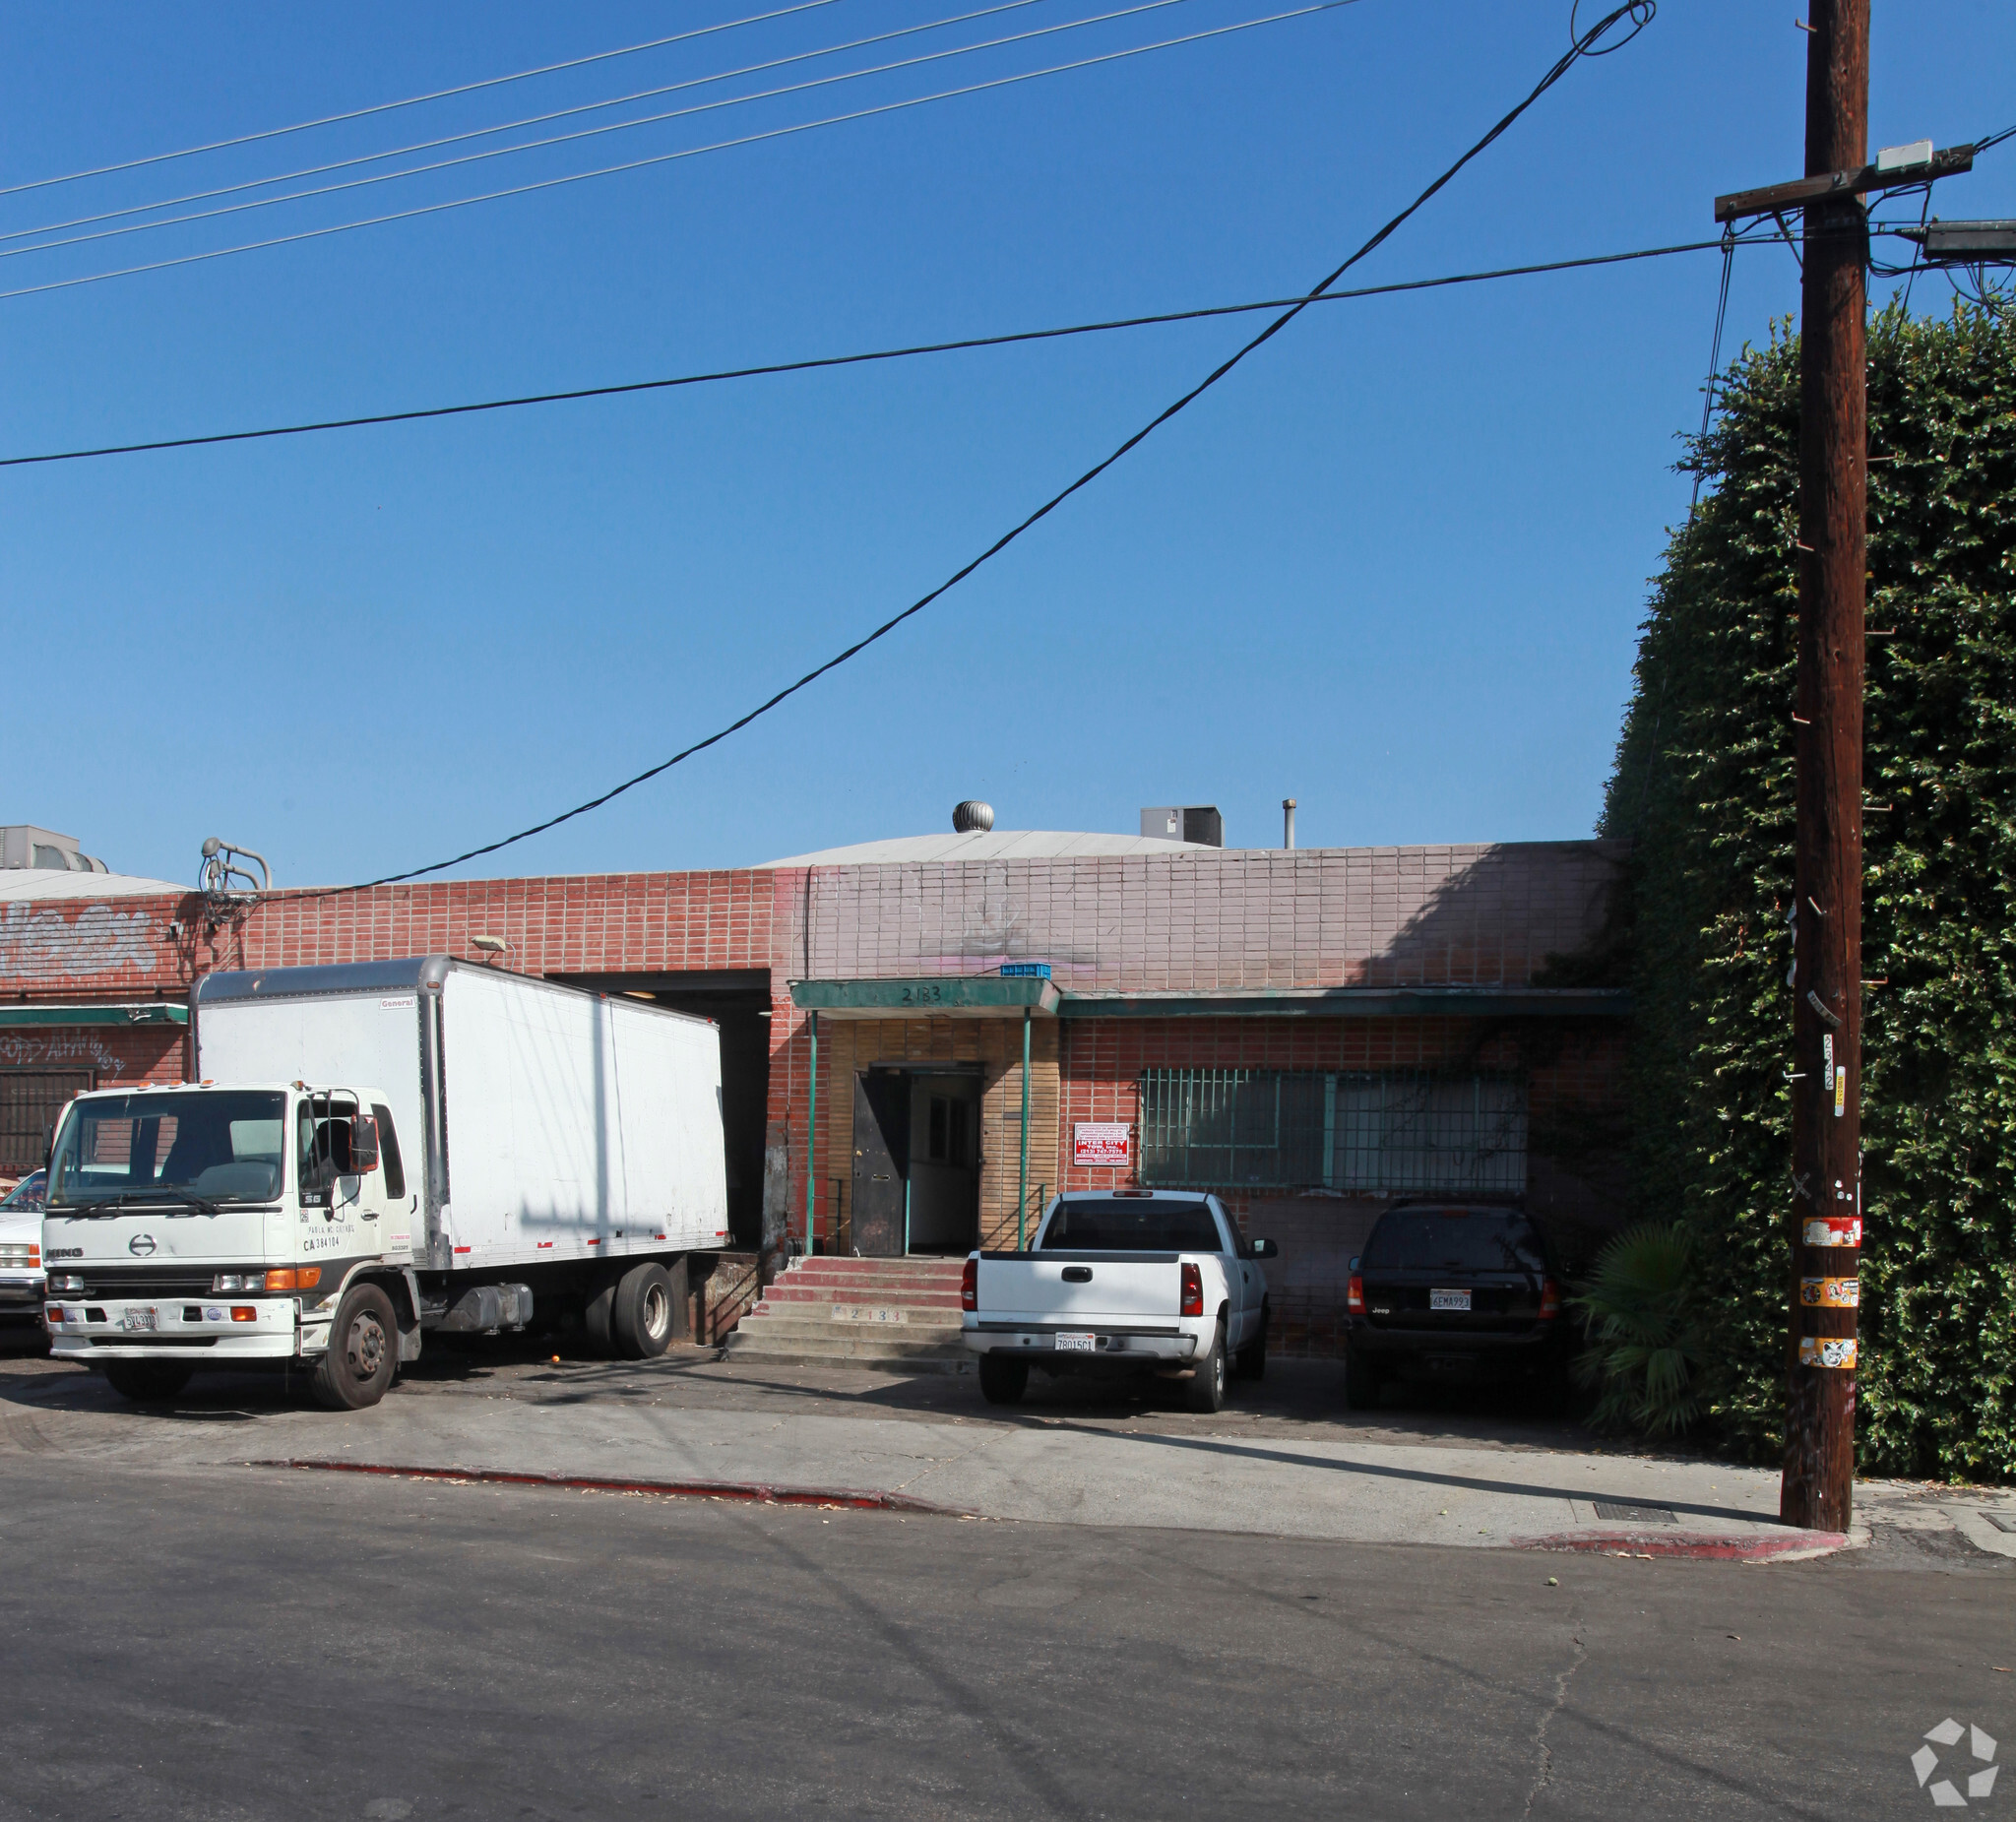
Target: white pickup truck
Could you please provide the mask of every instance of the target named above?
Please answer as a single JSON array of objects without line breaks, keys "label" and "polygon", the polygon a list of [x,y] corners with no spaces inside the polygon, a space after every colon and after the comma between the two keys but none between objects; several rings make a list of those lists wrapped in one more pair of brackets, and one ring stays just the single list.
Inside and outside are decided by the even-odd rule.
[{"label": "white pickup truck", "polygon": [[1268,1311],[1267,1280],[1256,1262],[1279,1255],[1272,1240],[1247,1240],[1217,1197],[1205,1193],[1126,1189],[1057,1196],[1049,1203],[1030,1251],[976,1251],[966,1262],[962,1289],[962,1336],[977,1359],[981,1391],[989,1403],[1012,1404],[1023,1396],[1031,1367],[1049,1373],[1149,1373],[1183,1380],[1190,1409],[1215,1413],[1224,1405],[1228,1373],[1257,1380],[1264,1373]]}]

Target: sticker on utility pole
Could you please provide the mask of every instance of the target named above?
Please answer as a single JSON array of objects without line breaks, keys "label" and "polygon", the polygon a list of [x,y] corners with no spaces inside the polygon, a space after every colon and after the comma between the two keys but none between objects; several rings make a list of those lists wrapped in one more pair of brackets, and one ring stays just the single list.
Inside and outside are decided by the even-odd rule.
[{"label": "sticker on utility pole", "polygon": [[1805,1307],[1844,1308],[1858,1308],[1858,1278],[1821,1277],[1817,1278],[1802,1278],[1800,1282],[1800,1301]]},{"label": "sticker on utility pole", "polygon": [[1125,1168],[1131,1161],[1131,1126],[1125,1122],[1076,1122],[1073,1127],[1073,1166]]},{"label": "sticker on utility pole", "polygon": [[1846,1085],[1848,1072],[1845,1064],[1834,1070],[1834,1117],[1839,1118],[1844,1117],[1845,1111]]},{"label": "sticker on utility pole", "polygon": [[1858,1345],[1856,1338],[1826,1338],[1800,1337],[1799,1342],[1799,1363],[1804,1366],[1852,1370],[1856,1369]]},{"label": "sticker on utility pole", "polygon": [[1809,1246],[1826,1247],[1860,1247],[1862,1223],[1859,1217],[1826,1217],[1809,1219],[1803,1223],[1802,1243]]}]

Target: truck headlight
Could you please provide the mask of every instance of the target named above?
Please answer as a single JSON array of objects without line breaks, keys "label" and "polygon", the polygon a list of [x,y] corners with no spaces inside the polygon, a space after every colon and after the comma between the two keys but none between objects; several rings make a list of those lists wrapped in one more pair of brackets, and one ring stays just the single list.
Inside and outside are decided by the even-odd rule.
[{"label": "truck headlight", "polygon": [[84,1293],[86,1289],[85,1280],[82,1275],[74,1273],[59,1273],[50,1275],[46,1288],[51,1291],[78,1294]]}]

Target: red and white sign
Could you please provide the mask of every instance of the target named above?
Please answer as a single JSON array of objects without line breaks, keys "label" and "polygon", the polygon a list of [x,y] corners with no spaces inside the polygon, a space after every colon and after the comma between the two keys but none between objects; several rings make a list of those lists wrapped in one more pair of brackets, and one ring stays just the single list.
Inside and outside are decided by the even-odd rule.
[{"label": "red and white sign", "polygon": [[1075,1122],[1072,1161],[1074,1166],[1126,1168],[1130,1162],[1131,1126],[1126,1122]]}]

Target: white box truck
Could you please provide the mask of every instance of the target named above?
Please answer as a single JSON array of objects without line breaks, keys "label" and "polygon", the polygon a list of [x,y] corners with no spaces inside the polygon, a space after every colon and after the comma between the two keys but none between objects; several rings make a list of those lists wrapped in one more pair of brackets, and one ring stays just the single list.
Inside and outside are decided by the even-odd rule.
[{"label": "white box truck", "polygon": [[352,1409],[376,1403],[429,1329],[470,1333],[523,1328],[535,1313],[579,1316],[595,1351],[638,1359],[662,1353],[674,1333],[685,1256],[728,1245],[718,1029],[713,1022],[440,956],[351,965],[211,974],[191,993],[198,1082],[93,1092],[69,1104],[52,1142],[43,1240],[53,1352],[98,1370],[131,1398],[172,1397],[198,1368],[299,1361],[325,1405]]}]

